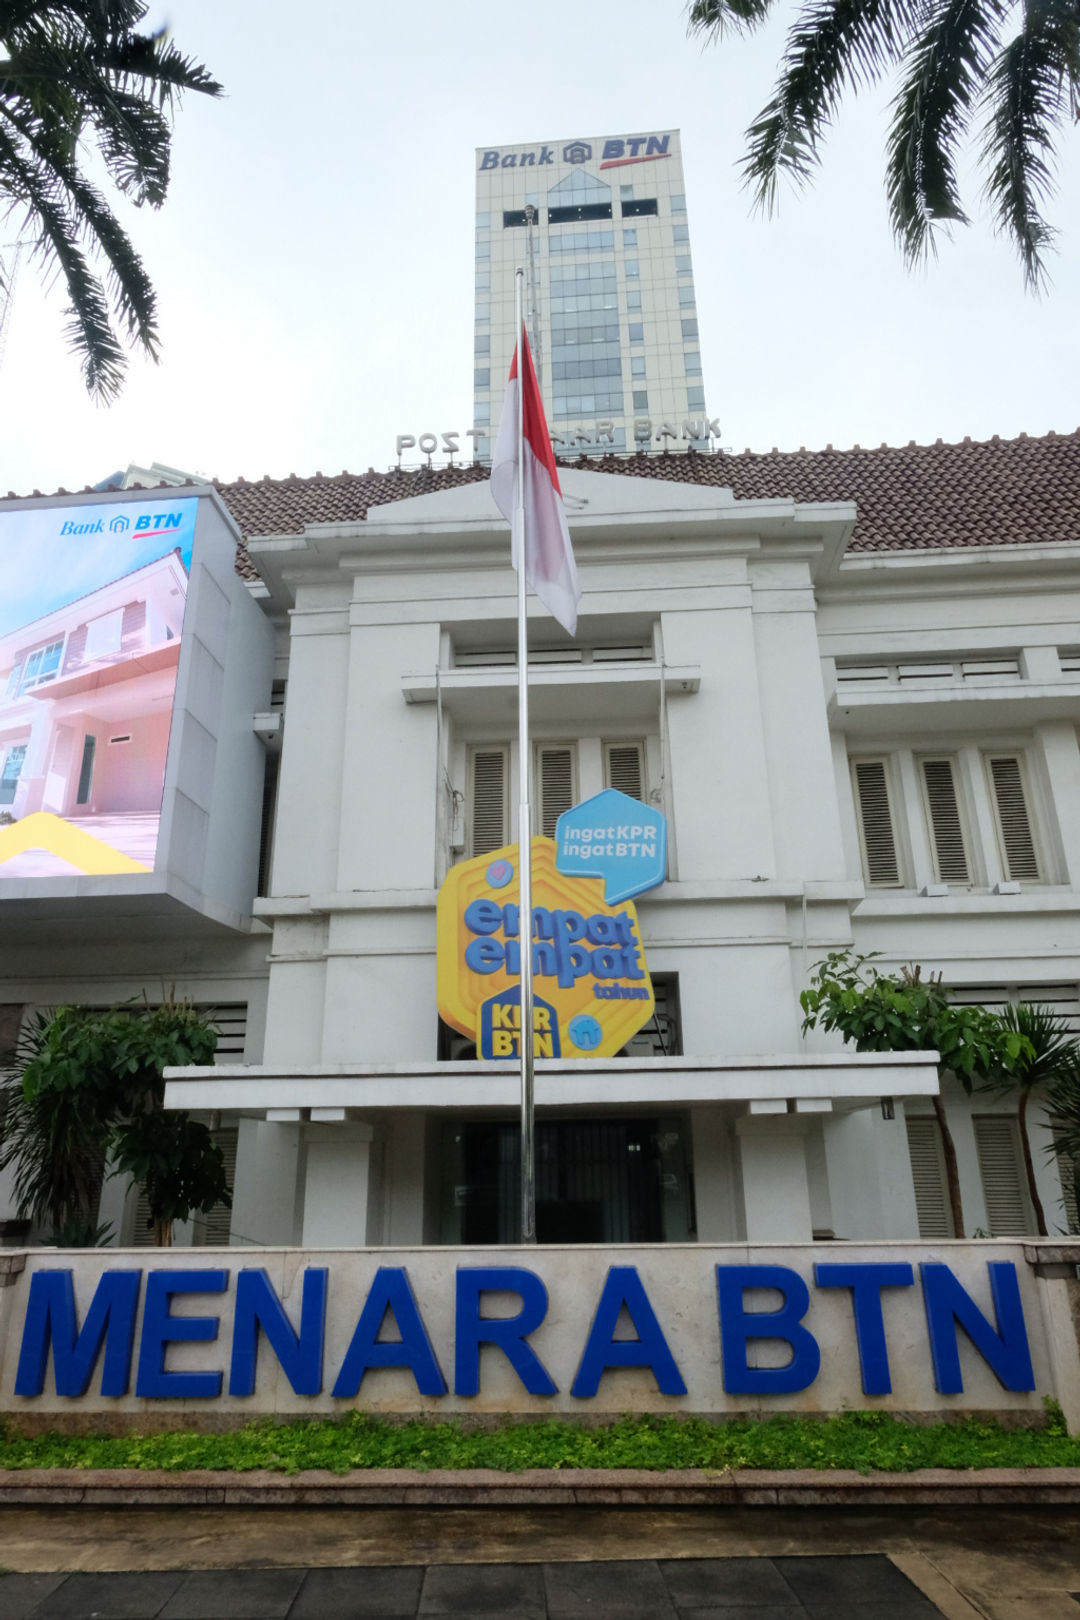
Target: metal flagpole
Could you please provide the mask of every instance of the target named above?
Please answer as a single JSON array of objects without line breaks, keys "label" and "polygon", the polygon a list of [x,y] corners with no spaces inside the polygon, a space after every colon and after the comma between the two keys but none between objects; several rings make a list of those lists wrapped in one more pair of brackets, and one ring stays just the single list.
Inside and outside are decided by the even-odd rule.
[{"label": "metal flagpole", "polygon": [[536,1243],[532,949],[531,819],[530,802],[531,752],[529,742],[527,617],[526,603],[524,462],[524,269],[517,268],[515,293],[519,398],[517,503],[515,517],[518,546],[517,606],[518,616],[519,806],[518,811],[519,933],[521,963],[519,1044],[521,1087],[520,1155],[521,1163],[521,1243]]}]

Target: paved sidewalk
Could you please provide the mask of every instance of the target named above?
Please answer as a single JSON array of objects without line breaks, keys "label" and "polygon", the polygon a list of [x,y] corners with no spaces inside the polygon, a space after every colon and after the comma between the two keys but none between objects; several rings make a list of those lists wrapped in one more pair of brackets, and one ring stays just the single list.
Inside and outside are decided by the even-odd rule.
[{"label": "paved sidewalk", "polygon": [[7,1620],[276,1620],[411,1620],[415,1617],[505,1617],[510,1620],[760,1620],[934,1620],[942,1614],[885,1555],[674,1560],[436,1565],[426,1566],[0,1576],[0,1614]]},{"label": "paved sidewalk", "polygon": [[542,1620],[596,1616],[598,1620],[687,1617],[697,1620],[801,1620],[806,1614],[873,1620],[1080,1620],[1080,1509],[1067,1506],[786,1507],[781,1505],[707,1508],[595,1507],[462,1508],[97,1507],[86,1504],[0,1510],[0,1620],[302,1620],[453,1615],[459,1620],[506,1615]]}]

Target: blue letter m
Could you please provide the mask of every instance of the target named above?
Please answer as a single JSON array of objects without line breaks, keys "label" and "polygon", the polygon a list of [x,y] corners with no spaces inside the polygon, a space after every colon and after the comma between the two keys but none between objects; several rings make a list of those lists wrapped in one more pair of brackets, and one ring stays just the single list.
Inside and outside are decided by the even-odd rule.
[{"label": "blue letter m", "polygon": [[15,1394],[34,1397],[42,1394],[50,1346],[53,1352],[56,1394],[75,1398],[85,1395],[104,1343],[101,1395],[124,1396],[128,1390],[141,1276],[141,1270],[109,1270],[102,1274],[80,1330],[77,1323],[72,1270],[37,1270],[32,1278],[15,1383]]}]

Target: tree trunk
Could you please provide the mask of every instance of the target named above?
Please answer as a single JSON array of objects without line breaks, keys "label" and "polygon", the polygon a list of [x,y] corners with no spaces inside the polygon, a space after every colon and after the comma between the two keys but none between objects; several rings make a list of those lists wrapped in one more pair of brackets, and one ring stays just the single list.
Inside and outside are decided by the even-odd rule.
[{"label": "tree trunk", "polygon": [[1017,1117],[1028,1190],[1036,1222],[1038,1236],[1048,1236],[1044,1211],[1037,1188],[1026,1118],[1029,1097],[1026,1089],[1019,1092]]},{"label": "tree trunk", "polygon": [[933,1096],[932,1100],[940,1131],[944,1156],[949,1199],[955,1238],[961,1238],[965,1235],[958,1167],[954,1143],[948,1123],[943,1098],[938,1094]]},{"label": "tree trunk", "polygon": [[155,1242],[158,1247],[172,1247],[173,1222],[171,1219],[154,1219]]}]

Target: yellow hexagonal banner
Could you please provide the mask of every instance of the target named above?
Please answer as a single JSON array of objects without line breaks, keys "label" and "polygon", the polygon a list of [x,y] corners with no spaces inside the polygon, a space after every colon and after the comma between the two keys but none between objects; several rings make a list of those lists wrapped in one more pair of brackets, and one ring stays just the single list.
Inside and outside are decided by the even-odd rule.
[{"label": "yellow hexagonal banner", "polygon": [[[614,1055],[654,1014],[654,998],[633,902],[606,904],[602,879],[568,877],[555,868],[556,845],[549,838],[532,839],[534,1054],[538,1057],[606,1057]],[[520,1029],[520,942],[516,844],[453,866],[440,889],[437,912],[437,1000],[440,1017],[475,1042],[482,1058],[517,1058]]]}]

